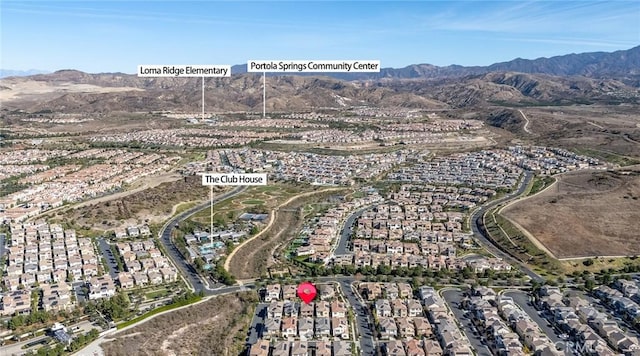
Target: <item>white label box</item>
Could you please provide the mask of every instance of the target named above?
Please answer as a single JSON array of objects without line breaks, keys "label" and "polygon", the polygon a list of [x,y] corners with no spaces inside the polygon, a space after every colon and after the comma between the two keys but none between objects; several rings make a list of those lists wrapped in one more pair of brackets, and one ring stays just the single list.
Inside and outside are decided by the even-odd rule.
[{"label": "white label box", "polygon": [[240,186],[245,185],[249,186],[262,185],[267,185],[267,173],[202,173],[202,184],[206,186]]},{"label": "white label box", "polygon": [[247,71],[256,73],[263,72],[294,73],[327,73],[334,72],[356,73],[369,72],[380,72],[380,60],[251,60],[247,62]]},{"label": "white label box", "polygon": [[231,65],[138,65],[137,77],[230,77],[231,73]]}]

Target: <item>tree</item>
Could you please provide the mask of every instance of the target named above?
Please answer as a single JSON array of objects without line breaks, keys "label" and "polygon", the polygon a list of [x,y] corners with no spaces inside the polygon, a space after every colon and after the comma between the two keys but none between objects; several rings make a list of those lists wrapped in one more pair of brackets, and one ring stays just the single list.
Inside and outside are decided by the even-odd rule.
[{"label": "tree", "polygon": [[381,264],[377,266],[377,274],[380,275],[387,275],[391,274],[391,268],[389,265]]},{"label": "tree", "polygon": [[474,276],[474,272],[472,268],[468,266],[465,266],[462,270],[462,277],[465,279],[469,279],[473,277]]},{"label": "tree", "polygon": [[353,275],[356,273],[356,269],[354,265],[349,264],[349,265],[344,266],[344,274],[347,275]]},{"label": "tree", "polygon": [[195,258],[193,262],[197,271],[202,272],[204,271],[204,268],[206,264],[205,260],[201,257],[199,256]]},{"label": "tree", "polygon": [[125,318],[129,315],[130,311],[129,310],[130,301],[128,297],[125,293],[118,293],[109,299],[101,300],[96,306],[97,310],[107,317],[112,320],[117,320]]},{"label": "tree", "polygon": [[343,274],[343,266],[339,265],[336,265],[332,266],[332,272],[334,275],[338,275]]},{"label": "tree", "polygon": [[584,286],[586,290],[590,291],[594,288],[595,284],[594,280],[589,278],[590,279],[586,279],[585,282]]},{"label": "tree", "polygon": [[24,325],[25,325],[25,320],[23,315],[18,315],[11,318],[8,323],[8,326],[11,330],[15,330],[20,327]]}]

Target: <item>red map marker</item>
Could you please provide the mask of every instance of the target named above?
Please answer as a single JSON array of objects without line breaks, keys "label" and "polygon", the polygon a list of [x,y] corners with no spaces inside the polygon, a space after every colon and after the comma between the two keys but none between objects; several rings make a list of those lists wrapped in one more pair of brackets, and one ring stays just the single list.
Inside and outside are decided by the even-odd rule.
[{"label": "red map marker", "polygon": [[297,295],[307,304],[309,304],[315,297],[317,293],[315,286],[312,283],[308,282],[303,282],[298,286],[297,291]]}]

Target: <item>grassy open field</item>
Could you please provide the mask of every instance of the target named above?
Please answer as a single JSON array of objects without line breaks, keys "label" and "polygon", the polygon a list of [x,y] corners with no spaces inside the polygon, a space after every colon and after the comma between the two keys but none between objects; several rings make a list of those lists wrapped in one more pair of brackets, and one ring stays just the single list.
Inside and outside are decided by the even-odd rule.
[{"label": "grassy open field", "polygon": [[635,223],[640,220],[640,173],[622,175],[618,173],[601,171],[597,172],[577,172],[557,176],[557,183],[538,195],[518,202],[501,211],[504,216],[523,228],[542,244],[558,259],[593,256],[616,256],[635,255],[640,253],[640,240]]},{"label": "grassy open field", "polygon": [[255,292],[243,292],[234,294],[216,297],[196,305],[158,316],[142,324],[119,333],[101,345],[106,355],[114,356],[141,355],[240,355],[244,345],[245,331],[251,319],[254,307],[258,300]]}]

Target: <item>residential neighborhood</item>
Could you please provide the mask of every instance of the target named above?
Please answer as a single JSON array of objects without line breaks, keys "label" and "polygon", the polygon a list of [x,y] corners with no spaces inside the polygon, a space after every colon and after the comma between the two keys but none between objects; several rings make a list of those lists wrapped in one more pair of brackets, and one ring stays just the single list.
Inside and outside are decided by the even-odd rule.
[{"label": "residential neighborhood", "polygon": [[[478,120],[442,119],[437,113],[428,114],[429,121],[419,121],[420,114],[411,109],[374,113],[360,107],[360,116],[338,117],[316,113],[289,114],[273,120],[252,116],[249,120],[219,117],[203,121],[188,117],[190,127],[114,133],[91,133],[89,149],[48,150],[35,140],[30,148],[0,152],[0,180],[11,182],[12,191],[0,198],[0,218],[6,225],[2,301],[0,310],[6,319],[32,315],[37,311],[69,313],[88,303],[103,303],[124,294],[132,300],[131,313],[140,316],[185,295],[182,284],[210,297],[234,287],[246,291],[258,285],[259,299],[244,346],[248,355],[444,355],[560,355],[573,348],[585,356],[640,353],[635,325],[640,313],[640,281],[619,279],[585,294],[577,289],[544,287],[531,293],[523,292],[530,278],[504,256],[487,252],[471,232],[471,214],[517,189],[527,174],[545,176],[578,170],[609,168],[602,161],[559,148],[513,144],[497,148],[450,152],[419,148],[423,144],[485,141],[485,125]],[[40,218],[50,210],[140,186],[142,178],[173,172],[185,178],[205,172],[267,173],[269,184],[281,184],[317,190],[335,186],[349,191],[328,197],[301,210],[300,228],[290,235],[295,237],[279,246],[287,259],[283,260],[273,251],[273,259],[281,264],[280,279],[245,280],[237,287],[223,286],[218,279],[204,277],[207,271],[216,273],[232,250],[266,227],[277,210],[255,212],[247,209],[226,215],[239,217],[237,222],[208,231],[206,227],[180,229],[180,223],[170,223],[161,229],[147,221],[128,221],[93,241],[58,223]],[[308,304],[301,301],[289,276],[301,277],[309,266],[323,271],[316,298]],[[370,151],[330,154],[341,146]],[[378,120],[400,114],[417,121]],[[164,148],[156,151],[132,149],[128,144]],[[334,127],[339,122],[365,127],[342,129]],[[339,279],[326,275],[331,270],[346,271]],[[280,149],[304,144],[316,150]],[[491,285],[492,277],[499,275],[501,290]],[[432,280],[425,286],[426,276],[456,276]],[[200,151],[180,154],[169,153],[176,149]],[[401,271],[421,271],[416,279]]]},{"label": "residential neighborhood", "polygon": [[258,321],[255,328],[259,339],[249,347],[249,355],[309,355],[314,351],[316,355],[337,355],[350,356],[355,350],[353,328],[353,316],[349,306],[335,284],[317,284],[318,294],[313,301],[307,304],[299,300],[296,293],[297,285],[268,284],[262,292],[264,304],[259,304],[257,310],[265,310],[264,316],[256,314],[253,319]]},{"label": "residential neighborhood", "polygon": [[[66,203],[76,202],[104,195],[118,190],[144,177],[168,171],[172,168],[178,158],[154,153],[148,154],[123,150],[94,149],[79,151],[71,151],[31,149],[0,152],[0,173],[23,176],[18,183],[25,188],[4,196],[0,196],[0,222],[20,222],[39,215],[48,210],[59,207]],[[72,161],[90,160],[91,164],[81,165],[73,163],[52,167],[38,165],[29,167],[15,164],[21,159],[25,160],[21,162],[40,162],[51,158],[59,158]]]},{"label": "residential neighborhood", "polygon": [[[2,306],[0,308],[2,315],[22,314],[31,312],[31,290],[42,289],[42,306],[44,310],[49,311],[71,310],[75,305],[76,298],[72,289],[72,283],[88,281],[103,273],[103,268],[100,263],[93,244],[89,238],[78,237],[74,230],[64,229],[58,224],[48,224],[40,221],[31,223],[14,223],[10,224],[11,232],[11,243],[6,258],[7,264],[3,280]],[[115,290],[107,284],[108,293],[114,294]]]}]

